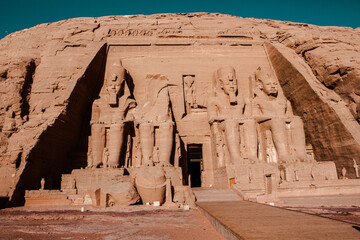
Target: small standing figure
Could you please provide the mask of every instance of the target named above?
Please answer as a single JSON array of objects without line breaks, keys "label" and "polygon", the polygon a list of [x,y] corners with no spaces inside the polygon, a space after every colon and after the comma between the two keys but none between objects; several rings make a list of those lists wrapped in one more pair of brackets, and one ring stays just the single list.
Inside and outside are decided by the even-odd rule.
[{"label": "small standing figure", "polygon": [[45,180],[46,179],[42,178],[40,183],[41,185],[41,186],[40,190],[44,190],[45,184]]},{"label": "small standing figure", "polygon": [[105,168],[106,168],[110,166],[108,163],[109,153],[108,148],[104,148],[103,159],[103,163]]},{"label": "small standing figure", "polygon": [[356,178],[359,178],[359,166],[354,158],[353,159],[355,172],[356,174]]},{"label": "small standing figure", "polygon": [[77,189],[76,184],[76,180],[74,177],[71,182],[71,185],[72,189]]},{"label": "small standing figure", "polygon": [[347,171],[345,167],[343,167],[342,170],[342,179],[347,179],[346,175]]},{"label": "small standing figure", "polygon": [[193,108],[197,108],[197,106],[195,98],[195,77],[190,75],[186,76],[185,76],[183,80],[184,82],[185,102],[186,104],[186,113],[189,114],[191,113],[191,109]]}]

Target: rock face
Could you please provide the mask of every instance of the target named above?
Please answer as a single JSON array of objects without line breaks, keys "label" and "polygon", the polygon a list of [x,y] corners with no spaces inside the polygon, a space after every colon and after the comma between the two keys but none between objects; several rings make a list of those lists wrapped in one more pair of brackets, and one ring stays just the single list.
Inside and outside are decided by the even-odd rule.
[{"label": "rock face", "polygon": [[[339,175],[344,166],[347,170],[347,177],[355,178],[354,161],[360,163],[360,29],[337,27],[320,27],[306,24],[236,17],[227,15],[204,13],[185,14],[160,14],[148,16],[115,16],[96,18],[79,18],[41,25],[8,35],[0,43],[0,198],[15,204],[23,203],[24,190],[39,189],[41,179],[45,178],[45,189],[60,189],[61,175],[81,167],[107,165],[115,167],[126,164],[118,159],[124,158],[131,159],[132,166],[151,165],[158,162],[165,166],[172,165],[183,167],[183,176],[187,176],[193,162],[175,163],[194,153],[201,144],[204,161],[202,183],[208,185],[218,181],[216,174],[222,174],[221,167],[238,157],[269,162],[287,160],[287,156],[298,156],[300,151],[306,151],[305,146],[293,136],[288,142],[290,151],[280,151],[281,134],[274,130],[274,116],[268,124],[261,125],[259,118],[255,121],[254,114],[244,112],[244,116],[253,116],[240,124],[247,127],[238,129],[251,146],[242,146],[247,152],[236,155],[240,150],[226,147],[230,135],[238,142],[237,137],[226,130],[230,125],[210,127],[207,112],[214,81],[212,75],[222,65],[232,66],[239,82],[237,90],[222,97],[229,98],[229,106],[236,106],[244,111],[261,99],[256,87],[258,83],[255,72],[260,65],[265,72],[273,73],[280,85],[279,94],[283,97],[284,109],[292,109],[291,117],[279,123],[290,127],[304,125],[307,146],[312,145],[315,161],[334,161]],[[230,151],[229,158],[215,160],[207,155],[219,154],[222,150]],[[264,129],[261,142],[248,130],[252,128],[256,131],[257,125]],[[106,136],[106,124],[110,124],[119,133],[115,136]],[[219,139],[225,147],[214,144],[205,137],[225,135]],[[105,151],[101,146],[101,136],[113,139]],[[126,81],[113,79],[106,73],[115,72],[119,77],[123,71]],[[114,111],[123,111],[123,118],[114,120]],[[139,132],[122,132],[125,125]],[[266,148],[266,139],[273,139],[272,147]],[[156,139],[151,143],[146,140],[154,134]],[[97,116],[95,106],[104,112]],[[107,70],[113,61],[115,70]],[[120,139],[124,134],[135,138]],[[104,151],[109,152],[104,164]],[[119,89],[125,84],[127,93]],[[205,164],[205,159],[212,159],[210,164]],[[132,150],[121,150],[130,145]],[[235,79],[230,70],[229,79]],[[241,91],[243,99],[236,93]],[[124,108],[116,107],[120,102]],[[179,69],[184,69],[178,77]]]}]

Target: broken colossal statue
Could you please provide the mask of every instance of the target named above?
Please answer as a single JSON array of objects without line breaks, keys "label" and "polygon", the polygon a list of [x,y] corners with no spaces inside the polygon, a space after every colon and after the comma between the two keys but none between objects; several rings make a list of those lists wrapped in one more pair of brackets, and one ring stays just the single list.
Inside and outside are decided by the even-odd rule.
[{"label": "broken colossal statue", "polygon": [[168,80],[166,76],[159,74],[150,74],[146,76],[146,97],[145,102],[137,114],[136,125],[139,129],[142,158],[142,165],[147,166],[159,165],[162,166],[171,166],[170,161],[174,138],[173,129],[174,124],[172,120],[168,87]]}]

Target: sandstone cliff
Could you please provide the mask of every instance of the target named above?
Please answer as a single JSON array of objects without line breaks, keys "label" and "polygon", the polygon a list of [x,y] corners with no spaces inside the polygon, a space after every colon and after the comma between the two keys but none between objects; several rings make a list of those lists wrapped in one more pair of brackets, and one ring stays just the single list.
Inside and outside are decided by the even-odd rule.
[{"label": "sandstone cliff", "polygon": [[[337,27],[323,27],[307,24],[237,17],[227,15],[208,13],[192,13],[190,14],[160,14],[148,16],[113,16],[97,18],[78,18],[40,25],[11,34],[0,41],[0,196],[6,198],[21,199],[24,189],[35,189],[39,187],[39,179],[46,173],[53,178],[52,188],[59,188],[59,176],[72,168],[67,156],[72,149],[86,148],[86,144],[78,141],[90,116],[91,104],[101,87],[106,51],[106,44],[117,38],[129,39],[140,42],[145,37],[161,43],[169,39],[189,40],[196,46],[197,39],[239,39],[273,43],[266,48],[286,97],[291,101],[295,113],[304,119],[307,141],[313,145],[316,161],[334,160],[339,170],[345,166],[348,170],[350,176],[354,177],[352,157],[360,161],[360,133],[358,121],[360,121],[360,29]],[[291,79],[282,79],[284,67],[295,77]],[[303,66],[299,69],[291,69],[294,65]]]}]

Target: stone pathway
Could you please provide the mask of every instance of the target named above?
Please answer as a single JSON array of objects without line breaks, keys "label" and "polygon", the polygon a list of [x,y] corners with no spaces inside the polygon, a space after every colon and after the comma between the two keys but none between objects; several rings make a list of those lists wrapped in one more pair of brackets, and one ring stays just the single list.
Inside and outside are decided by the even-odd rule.
[{"label": "stone pathway", "polygon": [[[304,213],[283,209],[262,204],[239,200],[233,201],[212,201],[215,199],[220,199],[222,195],[218,192],[200,193],[195,190],[195,193],[198,198],[197,204],[203,212],[215,226],[219,232],[223,233],[228,239],[321,239],[360,239],[360,226],[355,224],[350,224],[326,218]],[[229,193],[224,193],[223,198],[228,199]],[[203,200],[205,195],[213,197]]]},{"label": "stone pathway", "polygon": [[192,188],[193,192],[196,196],[197,202],[204,202],[223,201],[241,201],[242,199],[235,193],[232,190],[228,189],[214,189],[196,188]]}]

